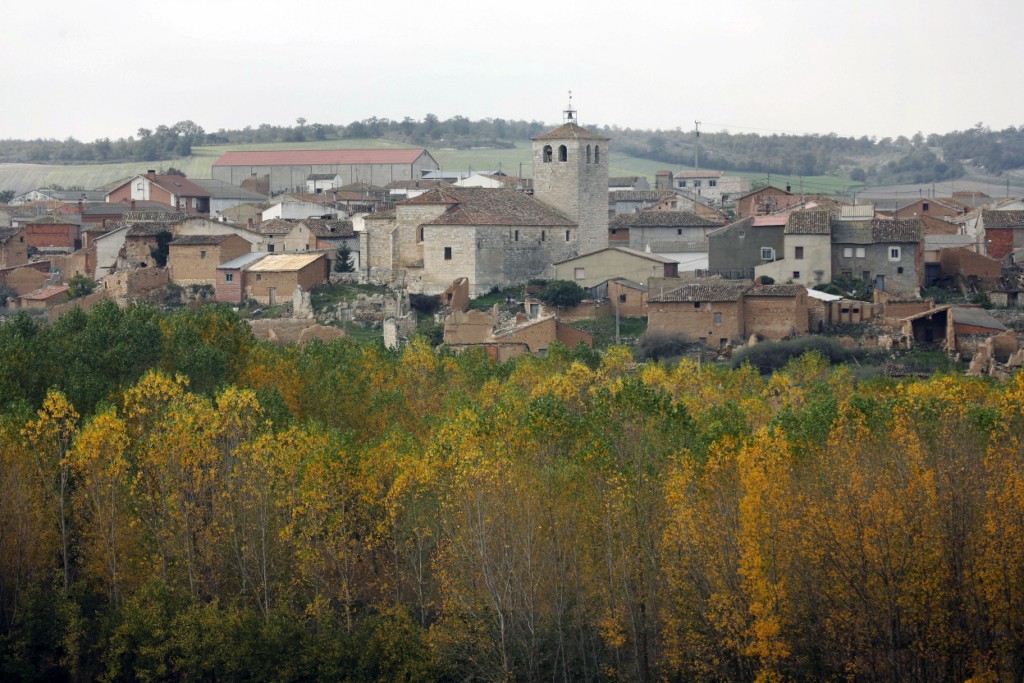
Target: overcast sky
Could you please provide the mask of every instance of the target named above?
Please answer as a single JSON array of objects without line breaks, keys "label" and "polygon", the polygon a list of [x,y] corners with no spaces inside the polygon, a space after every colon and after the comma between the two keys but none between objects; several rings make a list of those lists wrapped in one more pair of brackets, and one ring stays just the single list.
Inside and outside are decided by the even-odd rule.
[{"label": "overcast sky", "polygon": [[264,123],[291,124],[300,116],[311,122],[343,124],[368,117],[421,119],[426,115],[539,120],[559,124],[570,88],[582,124],[692,130],[697,119],[705,131],[893,136],[950,132],[982,122],[993,128],[1024,125],[1024,3],[1019,0],[932,1],[862,0],[850,3],[798,0],[540,2],[366,0],[334,2],[175,0],[164,2],[4,0],[0,63],[0,138],[73,137],[83,140],[134,135],[137,129],[191,119],[209,131]]}]

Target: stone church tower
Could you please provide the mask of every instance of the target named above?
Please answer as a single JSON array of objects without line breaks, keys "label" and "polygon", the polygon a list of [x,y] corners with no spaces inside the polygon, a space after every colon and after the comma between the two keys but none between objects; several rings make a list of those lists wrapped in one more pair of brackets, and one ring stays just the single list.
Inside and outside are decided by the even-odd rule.
[{"label": "stone church tower", "polygon": [[571,106],[563,112],[564,123],[559,128],[533,138],[533,173],[535,198],[557,209],[579,225],[579,253],[584,254],[608,247],[608,138],[580,127],[576,121],[576,112]]}]

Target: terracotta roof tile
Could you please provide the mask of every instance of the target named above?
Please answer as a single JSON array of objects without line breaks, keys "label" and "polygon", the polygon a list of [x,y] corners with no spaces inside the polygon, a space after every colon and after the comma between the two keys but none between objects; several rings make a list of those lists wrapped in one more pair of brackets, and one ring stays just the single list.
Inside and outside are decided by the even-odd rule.
[{"label": "terracotta roof tile", "polygon": [[573,122],[568,122],[553,130],[537,136],[531,139],[537,141],[548,140],[571,139],[590,139],[600,141],[608,141],[609,138],[581,127]]},{"label": "terracotta roof tile", "polygon": [[641,211],[633,213],[616,215],[610,223],[610,227],[622,228],[635,227],[667,227],[671,228],[680,227],[721,227],[725,222],[711,220],[700,216],[692,212],[684,211]]},{"label": "terracotta roof tile", "polygon": [[308,219],[301,222],[309,229],[311,233],[319,237],[350,237],[354,235],[353,225],[350,220],[330,220]]},{"label": "terracotta roof tile", "polygon": [[739,300],[743,290],[739,287],[716,284],[688,284],[676,289],[649,298],[649,303],[709,302],[730,302]]},{"label": "terracotta roof tile", "polygon": [[921,224],[918,219],[897,219],[891,220],[875,219],[871,221],[871,238],[873,243],[901,243],[920,242],[922,237]]},{"label": "terracotta roof tile", "polygon": [[831,230],[831,212],[823,209],[795,211],[789,214],[784,233],[789,234],[808,234],[829,235]]},{"label": "terracotta roof tile", "polygon": [[744,296],[765,297],[794,297],[807,290],[804,286],[793,284],[772,284],[770,285],[756,285],[744,291]]},{"label": "terracotta roof tile", "polygon": [[1005,228],[1024,227],[1024,210],[1001,211],[997,210],[985,210],[981,213],[985,228]]},{"label": "terracotta roof tile", "polygon": [[448,210],[429,224],[462,225],[543,226],[573,227],[576,223],[532,197],[511,189],[468,188],[449,187],[436,189],[413,198],[398,203],[399,208],[404,205],[444,204],[449,206]]},{"label": "terracotta roof tile", "polygon": [[676,195],[674,192],[665,190],[620,190],[609,192],[609,202],[625,201],[636,202],[634,201],[648,202],[656,202]]}]

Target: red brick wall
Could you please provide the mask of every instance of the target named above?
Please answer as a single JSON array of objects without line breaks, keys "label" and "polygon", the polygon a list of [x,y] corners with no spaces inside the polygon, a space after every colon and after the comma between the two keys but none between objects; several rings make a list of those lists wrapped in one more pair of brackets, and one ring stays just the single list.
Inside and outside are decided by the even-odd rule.
[{"label": "red brick wall", "polygon": [[985,228],[985,238],[988,243],[987,247],[988,255],[992,258],[997,259],[1001,259],[1008,254],[1013,251],[1013,229],[997,229]]},{"label": "red brick wall", "polygon": [[[648,331],[672,334],[680,333],[695,341],[704,338],[709,346],[718,346],[721,339],[738,340],[743,337],[743,312],[739,302],[727,302],[701,303],[700,308],[696,308],[692,302],[673,302],[669,303],[648,303]],[[714,324],[714,313],[722,313],[722,323]]]},{"label": "red brick wall", "polygon": [[36,248],[51,247],[59,247],[74,250],[78,236],[78,226],[71,224],[31,224],[26,227],[26,241],[28,245]]}]

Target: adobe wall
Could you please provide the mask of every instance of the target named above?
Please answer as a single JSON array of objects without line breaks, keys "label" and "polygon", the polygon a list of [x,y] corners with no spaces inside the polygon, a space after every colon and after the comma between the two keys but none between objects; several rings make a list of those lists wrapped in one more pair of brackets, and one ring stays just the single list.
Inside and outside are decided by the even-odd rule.
[{"label": "adobe wall", "polygon": [[165,268],[141,268],[122,271],[118,271],[99,280],[98,287],[108,291],[109,295],[114,298],[134,298],[150,291],[164,287],[170,283],[169,271]]},{"label": "adobe wall", "polygon": [[745,324],[744,337],[755,334],[766,339],[777,339],[806,334],[808,330],[808,311],[806,294],[793,297],[776,297],[752,296],[743,298],[743,315]]},{"label": "adobe wall", "polygon": [[17,293],[19,297],[42,287],[49,277],[48,272],[44,272],[31,267],[26,266],[17,268],[6,273],[4,280],[5,284]]},{"label": "adobe wall", "polygon": [[[616,310],[621,317],[643,317],[647,315],[648,307],[647,301],[648,293],[621,284],[615,281],[608,281],[609,314],[614,315]],[[621,300],[622,296],[626,300]]]},{"label": "adobe wall", "polygon": [[[710,346],[719,346],[723,338],[728,341],[744,339],[743,311],[739,302],[725,302],[701,303],[700,308],[695,308],[693,302],[652,302],[648,308],[648,331],[669,334],[682,334],[694,341],[702,339]],[[722,313],[722,323],[714,324],[714,313]]]},{"label": "adobe wall", "polygon": [[556,334],[557,340],[570,348],[574,348],[581,342],[587,345],[588,347],[593,348],[593,339],[592,335],[572,327],[556,321]]},{"label": "adobe wall", "polygon": [[498,320],[496,312],[486,312],[475,310],[463,311],[454,311],[446,318],[443,339],[445,344],[455,345],[460,344],[471,344],[480,343],[489,338]]},{"label": "adobe wall", "polygon": [[66,312],[78,307],[87,312],[94,305],[110,297],[108,292],[102,289],[98,289],[91,294],[61,303],[48,308],[45,314],[50,321],[55,320]]}]

